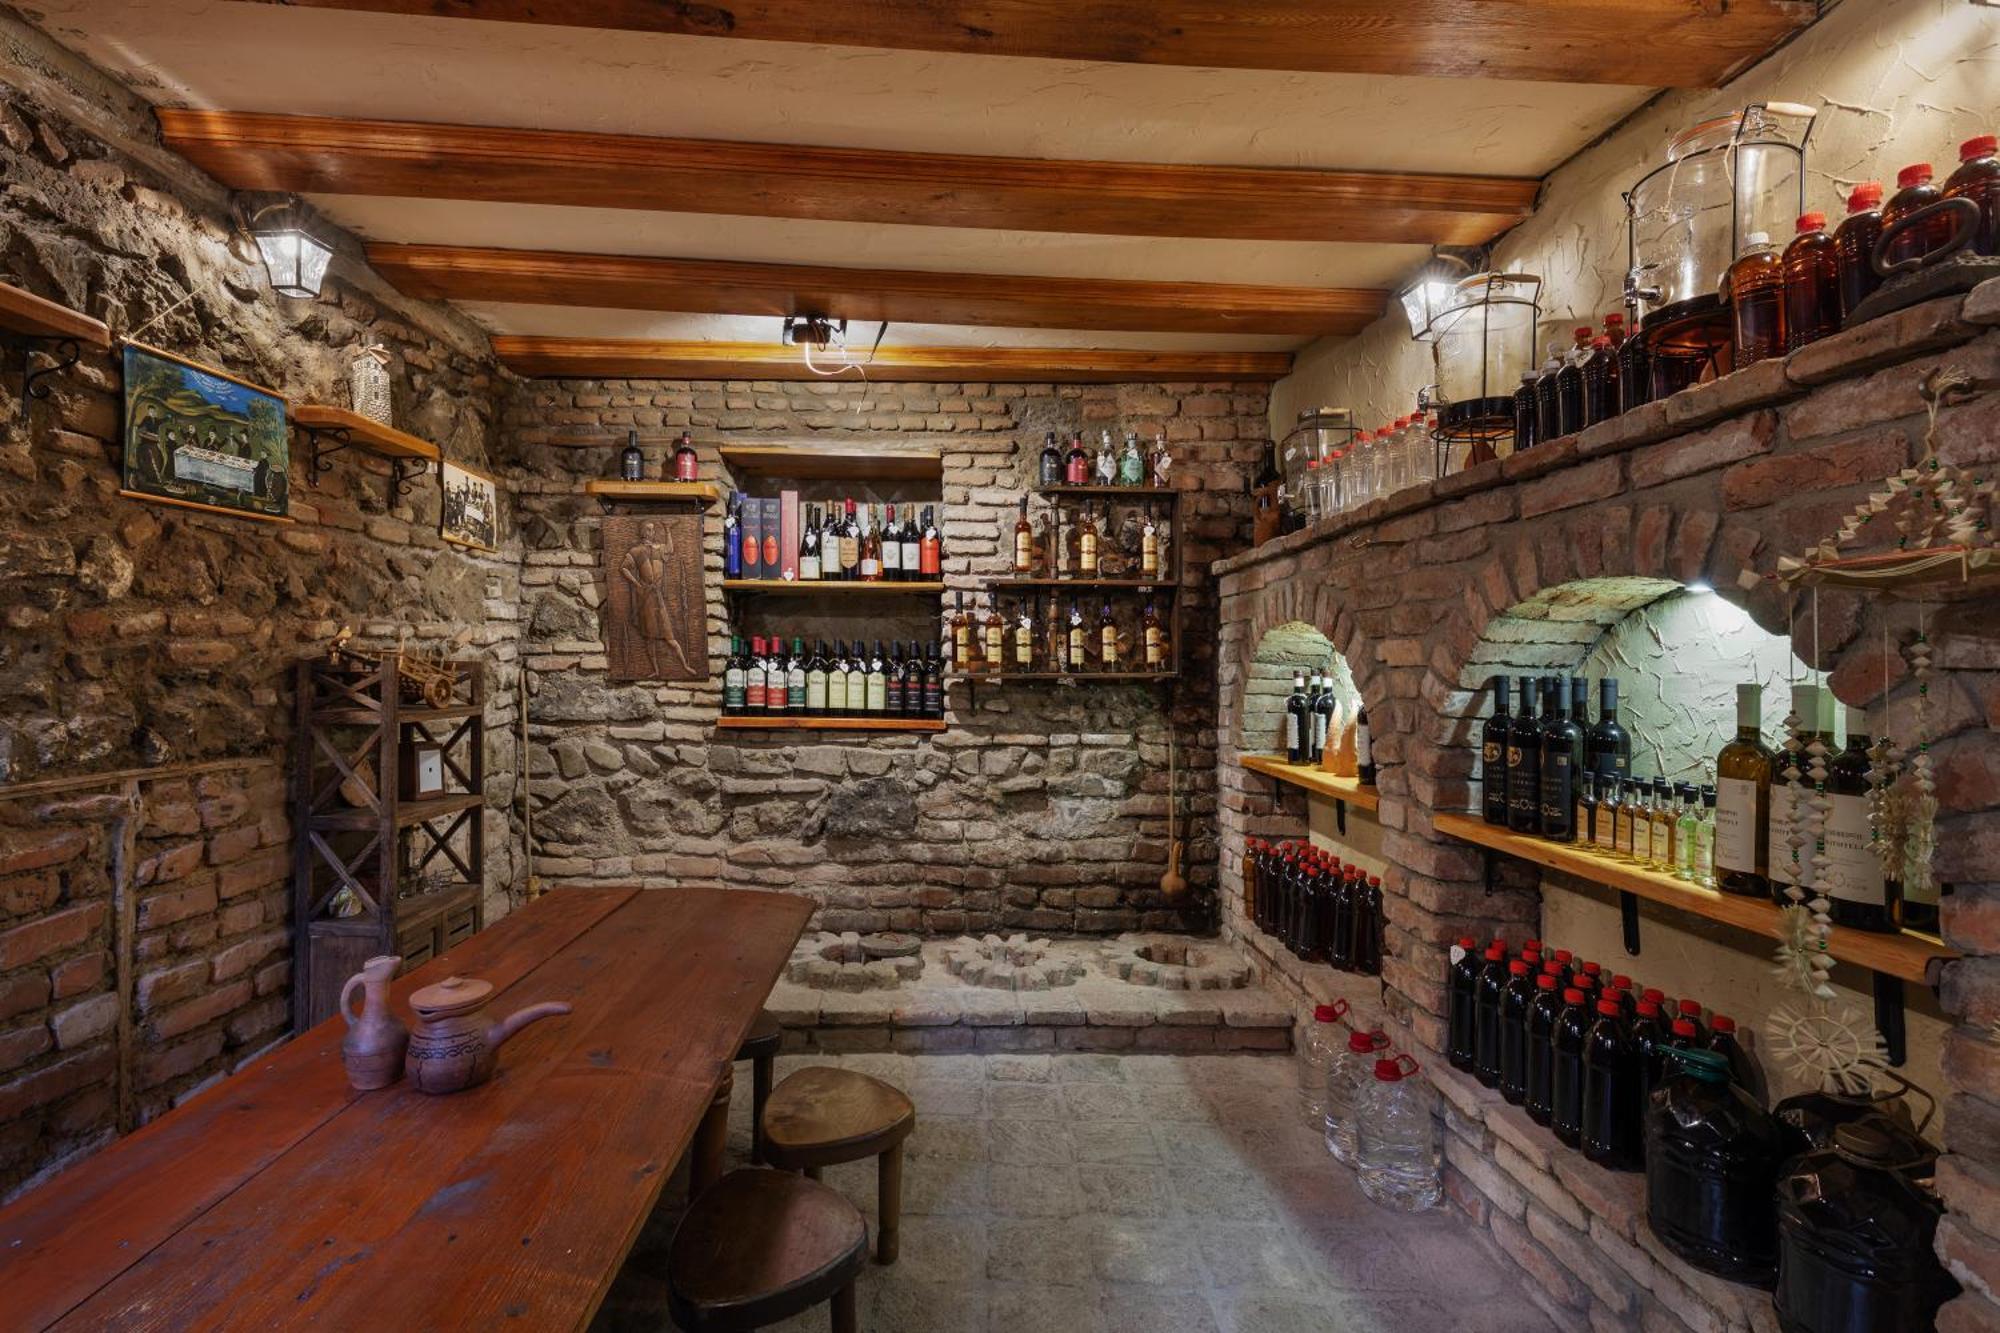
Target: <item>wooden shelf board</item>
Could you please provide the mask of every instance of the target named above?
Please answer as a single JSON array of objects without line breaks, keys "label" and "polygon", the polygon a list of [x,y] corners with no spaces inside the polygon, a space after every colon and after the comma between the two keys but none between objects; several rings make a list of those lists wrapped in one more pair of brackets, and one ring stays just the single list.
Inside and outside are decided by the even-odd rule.
[{"label": "wooden shelf board", "polygon": [[[1668,875],[1627,865],[1592,851],[1514,833],[1489,825],[1477,816],[1442,813],[1434,817],[1434,828],[1439,832],[1567,874],[1772,939],[1781,938],[1780,909],[1774,902],[1706,889]],[[1908,981],[1926,983],[1929,963],[1958,956],[1936,939],[1911,932],[1888,934],[1832,927],[1827,948],[1833,958]]]},{"label": "wooden shelf board", "polygon": [[1173,671],[1143,672],[1110,672],[1086,671],[1082,672],[1057,672],[955,673],[947,678],[951,681],[998,684],[1029,681],[1061,681],[1081,684],[1099,682],[1171,680],[1179,674]]},{"label": "wooden shelf board", "polygon": [[[484,804],[484,796],[478,793],[456,793],[432,799],[400,802],[396,810],[396,822],[400,827],[460,813]],[[381,819],[378,811],[364,807],[346,811],[322,813],[311,816],[310,823],[314,830],[374,829]]]},{"label": "wooden shelf board", "polygon": [[[408,707],[398,710],[397,717],[399,722],[427,722],[462,719],[484,713],[484,705],[459,705],[444,708]],[[383,715],[369,708],[316,708],[312,715],[313,721],[324,723],[369,725],[381,720]]]},{"label": "wooden shelf board", "polygon": [[80,344],[99,349],[110,348],[112,335],[104,322],[10,284],[0,283],[0,328],[28,337],[76,341]]},{"label": "wooden shelf board", "polygon": [[1178,503],[1182,493],[1175,487],[1104,485],[1064,485],[1037,486],[1032,489],[1034,494],[1045,496],[1073,495],[1141,499],[1159,499]]},{"label": "wooden shelf board", "polygon": [[583,482],[583,492],[608,502],[646,503],[653,502],[692,502],[709,505],[717,499],[719,491],[713,484],[702,482],[676,482],[652,480],[628,481],[613,479],[593,479]]},{"label": "wooden shelf board", "polygon": [[[456,881],[436,890],[394,899],[394,911],[398,929],[422,924],[471,903],[481,892],[480,886],[468,882]],[[313,935],[374,934],[380,927],[380,917],[373,912],[349,917],[318,917],[307,924]]]},{"label": "wooden shelf board", "polygon": [[350,444],[382,456],[436,461],[441,457],[439,448],[430,442],[378,422],[346,409],[320,404],[305,403],[291,405],[291,417],[295,423],[309,430],[346,432]]},{"label": "wooden shelf board", "polygon": [[822,593],[841,595],[910,596],[941,596],[946,589],[942,581],[868,581],[834,580],[801,581],[778,579],[724,579],[721,586],[726,592],[803,596],[816,596]]},{"label": "wooden shelf board", "polygon": [[937,733],[946,730],[946,723],[940,719],[889,717],[838,718],[834,717],[770,716],[746,716],[724,715],[715,720],[719,729],[744,730],[878,731],[887,732]]},{"label": "wooden shelf board", "polygon": [[1104,579],[1017,577],[983,579],[983,587],[998,591],[1021,590],[1033,588],[1125,590],[1150,590],[1169,593],[1177,590],[1178,585],[1169,578],[1141,579]]},{"label": "wooden shelf board", "polygon": [[1293,765],[1280,755],[1245,755],[1241,761],[1242,767],[1270,776],[1280,781],[1300,788],[1313,795],[1342,801],[1357,808],[1373,811],[1379,809],[1380,799],[1377,789],[1362,786],[1357,779],[1340,777],[1312,766]]},{"label": "wooden shelf board", "polygon": [[926,480],[942,483],[943,469],[941,452],[909,450],[877,451],[778,446],[724,445],[718,451],[723,462],[739,477],[772,477],[807,480],[868,481],[876,480]]}]

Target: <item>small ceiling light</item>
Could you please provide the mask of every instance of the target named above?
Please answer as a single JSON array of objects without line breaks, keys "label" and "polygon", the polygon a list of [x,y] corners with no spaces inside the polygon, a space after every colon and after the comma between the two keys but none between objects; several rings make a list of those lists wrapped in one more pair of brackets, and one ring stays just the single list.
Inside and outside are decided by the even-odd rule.
[{"label": "small ceiling light", "polygon": [[1712,594],[1714,590],[1711,584],[1702,580],[1698,580],[1685,585],[1685,591],[1691,594]]},{"label": "small ceiling light", "polygon": [[312,299],[318,296],[333,252],[332,248],[317,238],[304,225],[297,204],[286,202],[263,207],[251,220],[250,230],[264,261],[273,291],[283,297]]},{"label": "small ceiling light", "polygon": [[1434,251],[1409,284],[1399,291],[1398,297],[1415,340],[1426,341],[1434,337],[1433,322],[1450,304],[1456,284],[1474,271],[1469,263],[1454,256]]}]

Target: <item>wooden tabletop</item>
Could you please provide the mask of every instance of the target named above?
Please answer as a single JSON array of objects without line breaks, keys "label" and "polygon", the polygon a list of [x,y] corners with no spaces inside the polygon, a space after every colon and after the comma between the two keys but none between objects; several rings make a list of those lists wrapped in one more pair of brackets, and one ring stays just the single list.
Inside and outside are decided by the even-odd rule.
[{"label": "wooden tabletop", "polygon": [[811,904],[794,896],[734,890],[558,889],[395,983],[397,1012],[414,988],[456,973],[493,982],[492,1018],[537,1001],[569,1000],[575,1012],[528,1026],[501,1050],[499,1073],[485,1086],[449,1096],[428,1097],[402,1084],[360,1095],[347,1089],[339,1055],[342,1022],[325,1023],[0,1210],[0,1284],[8,1329],[405,1328],[583,1328],[591,1318],[806,923]]}]

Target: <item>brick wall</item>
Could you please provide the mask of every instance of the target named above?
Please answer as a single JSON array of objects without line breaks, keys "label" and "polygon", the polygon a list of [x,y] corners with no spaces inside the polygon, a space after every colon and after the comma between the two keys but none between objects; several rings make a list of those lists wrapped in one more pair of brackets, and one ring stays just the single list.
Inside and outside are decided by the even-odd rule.
[{"label": "brick wall", "polygon": [[[507,402],[504,436],[522,519],[537,873],[556,879],[754,886],[802,891],[822,903],[819,925],[833,929],[1110,931],[1200,924],[1207,905],[1176,911],[1156,893],[1166,854],[1169,736],[1177,746],[1189,878],[1202,898],[1213,884],[1214,597],[1206,566],[1248,539],[1247,480],[1262,452],[1263,391],[1228,385],[1056,385],[562,381],[525,384]],[[698,686],[609,686],[599,637],[598,502],[576,493],[581,479],[611,474],[628,427],[653,435],[694,431],[704,478],[733,486],[714,450],[717,443],[837,443],[887,449],[916,444],[942,451],[946,583],[971,595],[982,577],[1006,573],[1016,501],[1031,479],[1045,431],[1166,431],[1184,497],[1185,599],[1181,678],[1167,699],[1159,684],[957,686],[948,694],[948,732],[931,738],[831,732],[755,735],[714,729],[731,609],[712,580],[720,570],[720,510],[706,520],[710,683]],[[941,623],[926,612],[897,633],[934,641]],[[579,439],[603,438],[605,447],[563,447]]]},{"label": "brick wall", "polygon": [[[1828,673],[1833,690],[1909,736],[1916,687],[1899,671],[1883,693],[1882,632],[1908,643],[1915,612],[1844,594],[1822,593],[1816,634],[1806,608],[1766,581],[1745,593],[1736,580],[1818,540],[1882,477],[1914,458],[1925,427],[1914,386],[1940,360],[1971,370],[1986,393],[1939,416],[1939,451],[1954,464],[2000,462],[2000,285],[1915,308],[1519,456],[1457,474],[1221,563],[1220,736],[1261,712],[1255,657],[1267,631],[1299,620],[1321,628],[1351,664],[1373,721],[1389,926],[1383,1001],[1403,1037],[1434,1056],[1442,1042],[1445,947],[1462,933],[1526,938],[1542,919],[1532,868],[1503,859],[1498,892],[1487,893],[1480,850],[1433,833],[1431,813],[1476,808],[1479,688],[1493,669],[1561,669],[1579,661],[1601,628],[1661,585],[1705,579],[1775,634],[1799,611],[1793,651]],[[1941,1003],[1959,1022],[1945,1037],[1939,1070],[1918,1072],[1948,1091],[1940,1188],[1951,1210],[1939,1247],[1971,1292],[1947,1309],[1944,1328],[1994,1328],[1993,1283],[2000,1261],[2000,1045],[2000,886],[1993,869],[2000,843],[2000,607],[1993,598],[1937,608],[1928,624],[1940,668],[1929,692],[1940,777],[1938,876],[1955,890],[1945,900],[1945,937],[1970,957],[1945,970]],[[1606,1328],[1673,1319],[1697,1329],[1771,1326],[1768,1299],[1688,1270],[1653,1242],[1642,1221],[1643,1183],[1591,1167],[1438,1057],[1428,1061],[1447,1103],[1449,1194],[1535,1281],[1540,1300],[1558,1317]],[[1235,764],[1248,740],[1219,747],[1221,876],[1236,884],[1245,835],[1298,836],[1305,823],[1296,801]],[[1297,966],[1286,970],[1307,993],[1351,993],[1353,980]],[[1244,930],[1231,898],[1230,931]]]}]

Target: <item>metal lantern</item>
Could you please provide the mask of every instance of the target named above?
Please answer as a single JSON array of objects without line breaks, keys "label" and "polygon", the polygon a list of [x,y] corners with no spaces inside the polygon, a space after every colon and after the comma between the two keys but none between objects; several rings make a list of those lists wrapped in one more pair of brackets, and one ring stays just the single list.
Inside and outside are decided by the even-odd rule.
[{"label": "metal lantern", "polygon": [[352,411],[384,426],[393,425],[389,369],[390,353],[378,343],[369,342],[363,345],[353,357],[350,367]]},{"label": "metal lantern", "polygon": [[278,203],[261,210],[252,221],[250,230],[264,261],[273,290],[277,295],[294,298],[317,298],[333,252],[331,248],[305,228],[297,205],[290,203]]},{"label": "metal lantern", "polygon": [[1458,283],[1472,272],[1472,266],[1461,259],[1435,251],[1398,295],[1399,300],[1415,341],[1430,340],[1435,322],[1451,303]]},{"label": "metal lantern", "polygon": [[1533,274],[1481,273],[1457,281],[1444,305],[1415,337],[1431,343],[1436,381],[1423,393],[1424,404],[1437,412],[1436,440],[1443,455],[1452,444],[1491,445],[1512,435],[1513,394],[1523,372],[1534,369],[1541,279]]},{"label": "metal lantern", "polygon": [[1695,125],[1670,141],[1665,163],[1642,176],[1625,196],[1628,232],[1627,301],[1653,367],[1651,397],[1663,397],[1699,380],[1712,367],[1717,374],[1728,372],[1732,329],[1723,287],[1728,270],[1752,233],[1786,237],[1805,208],[1804,153],[1817,113],[1796,103],[1760,103]]}]

